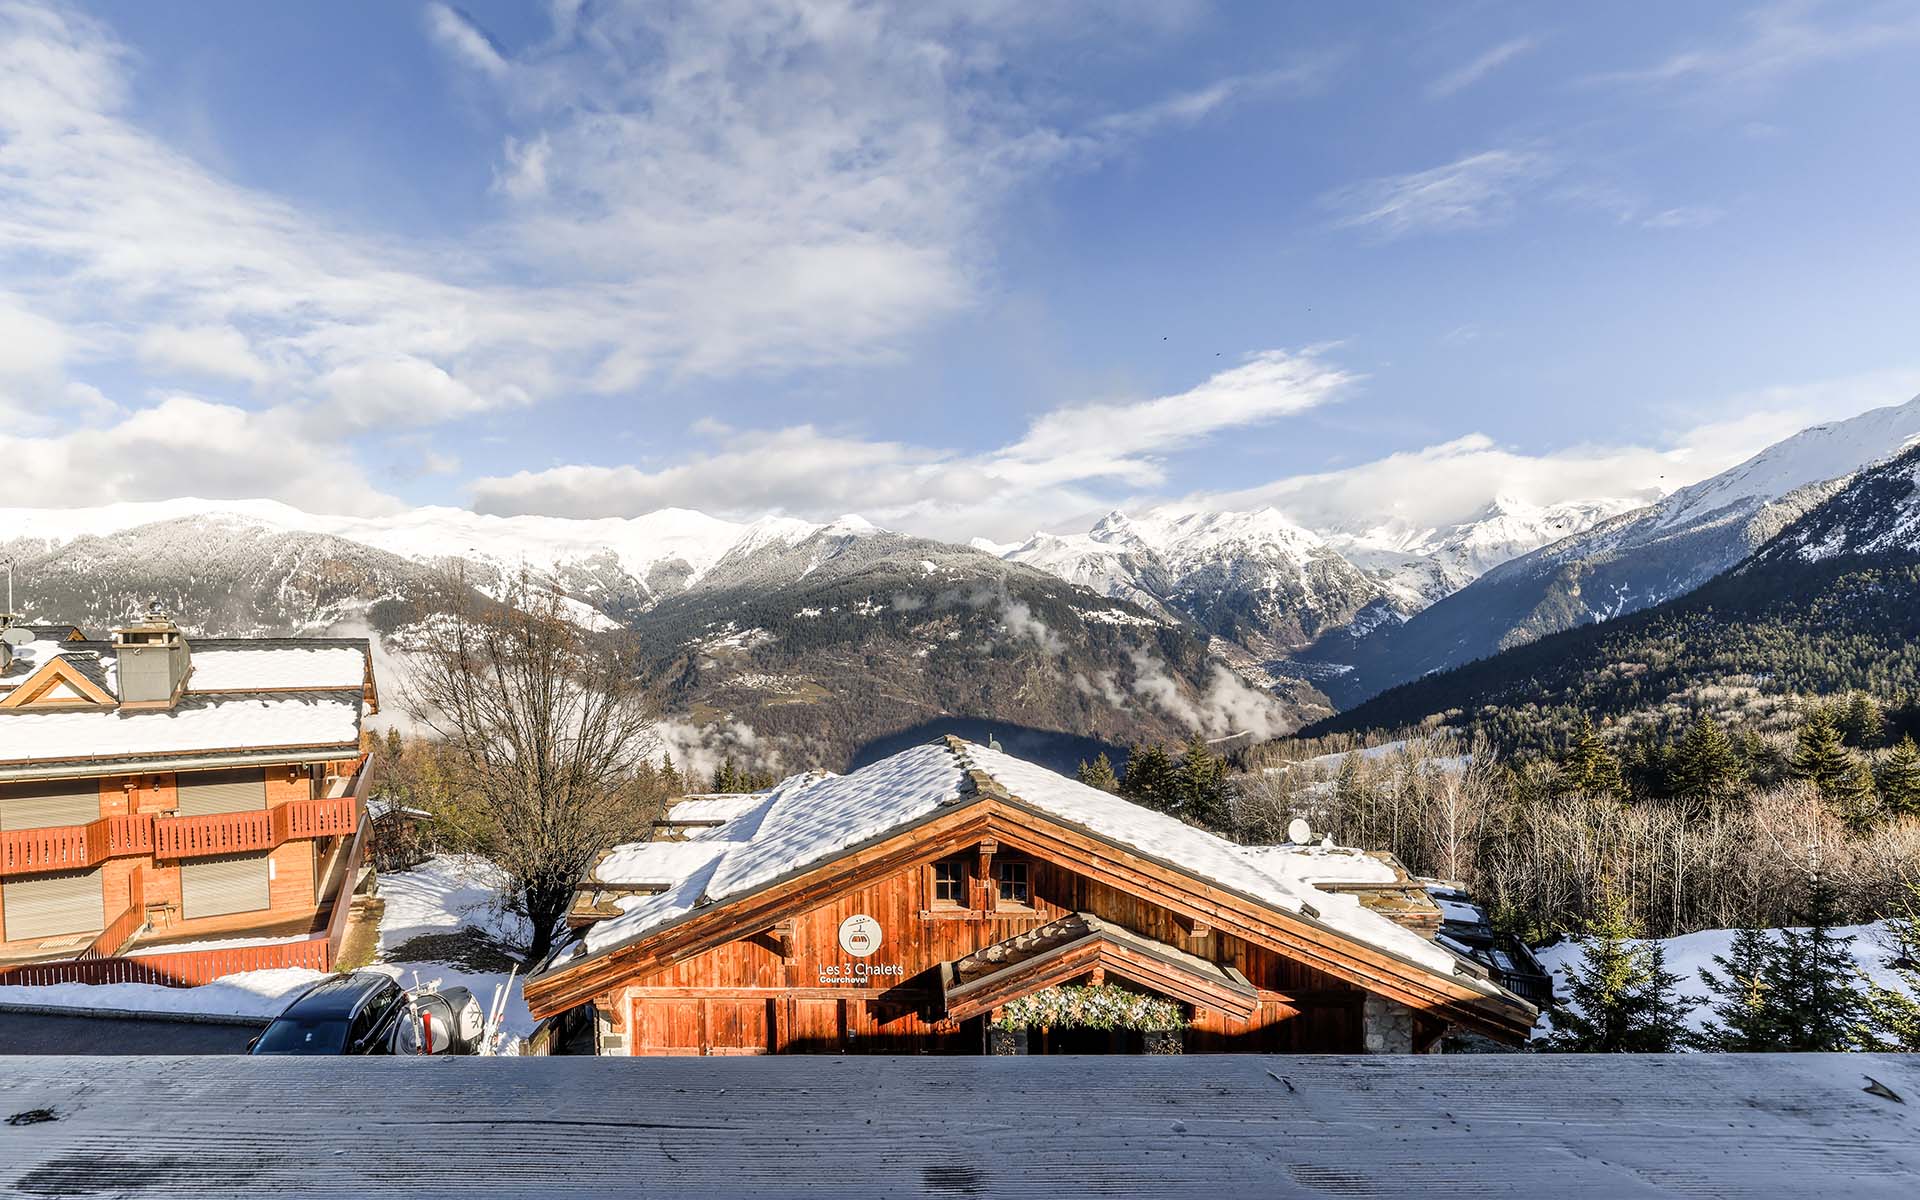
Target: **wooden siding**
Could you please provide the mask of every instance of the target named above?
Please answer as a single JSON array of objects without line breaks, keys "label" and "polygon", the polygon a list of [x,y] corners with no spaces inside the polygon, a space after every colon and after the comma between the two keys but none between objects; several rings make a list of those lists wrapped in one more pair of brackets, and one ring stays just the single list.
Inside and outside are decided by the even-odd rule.
[{"label": "wooden siding", "polygon": [[[629,1031],[632,1054],[807,1052],[978,1052],[982,1043],[981,1021],[952,1021],[943,1015],[938,966],[1075,911],[1088,912],[1158,941],[1240,971],[1261,993],[1256,1014],[1244,1020],[1214,1009],[1196,1009],[1187,1044],[1194,1050],[1358,1052],[1361,990],[1302,963],[1227,934],[1192,934],[1191,924],[1160,906],[1060,865],[1020,854],[1030,865],[1032,906],[988,912],[934,908],[929,859],[838,895],[792,919],[790,932],[770,930],[722,945],[637,977],[598,1003]],[[849,956],[838,945],[839,924],[856,913],[871,916],[883,926],[883,945],[865,960]],[[896,968],[900,974],[874,976],[873,968]]]}]

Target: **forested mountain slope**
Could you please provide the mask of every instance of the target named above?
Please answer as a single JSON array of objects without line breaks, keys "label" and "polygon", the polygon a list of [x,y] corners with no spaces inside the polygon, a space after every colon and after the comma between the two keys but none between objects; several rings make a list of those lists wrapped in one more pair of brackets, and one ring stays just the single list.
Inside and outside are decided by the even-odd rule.
[{"label": "forested mountain slope", "polygon": [[1577,710],[1599,716],[1658,706],[1684,690],[1718,682],[1736,682],[1765,692],[1831,694],[1859,688],[1884,697],[1904,696],[1920,685],[1920,447],[1859,473],[1847,486],[1782,531],[1744,562],[1681,598],[1610,622],[1568,630],[1402,686],[1305,730],[1309,734],[1405,726],[1433,716],[1487,730],[1509,744],[1526,744],[1543,710]]}]

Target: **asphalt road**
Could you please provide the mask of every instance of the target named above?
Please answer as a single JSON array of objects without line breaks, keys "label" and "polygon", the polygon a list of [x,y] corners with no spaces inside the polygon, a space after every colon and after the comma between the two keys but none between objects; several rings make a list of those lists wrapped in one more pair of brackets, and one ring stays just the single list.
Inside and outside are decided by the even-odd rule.
[{"label": "asphalt road", "polygon": [[265,1024],[256,1026],[161,1020],[104,1018],[0,1011],[0,1055],[224,1055],[245,1053],[247,1043]]}]

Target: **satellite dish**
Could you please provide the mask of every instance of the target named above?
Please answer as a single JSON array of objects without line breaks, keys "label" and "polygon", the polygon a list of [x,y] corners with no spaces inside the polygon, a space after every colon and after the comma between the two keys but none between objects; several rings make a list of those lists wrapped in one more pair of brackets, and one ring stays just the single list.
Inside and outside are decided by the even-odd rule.
[{"label": "satellite dish", "polygon": [[1300,818],[1295,818],[1289,824],[1287,831],[1288,840],[1292,843],[1302,845],[1308,844],[1311,840],[1311,830],[1308,822]]},{"label": "satellite dish", "polygon": [[0,631],[0,639],[13,646],[24,646],[36,640],[36,635],[31,629],[20,626],[12,626]]}]

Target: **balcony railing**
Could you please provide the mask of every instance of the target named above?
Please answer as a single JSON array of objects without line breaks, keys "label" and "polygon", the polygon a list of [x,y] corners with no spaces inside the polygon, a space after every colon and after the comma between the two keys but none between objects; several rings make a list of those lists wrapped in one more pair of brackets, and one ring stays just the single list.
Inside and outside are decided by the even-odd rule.
[{"label": "balcony railing", "polygon": [[138,854],[164,859],[205,857],[272,849],[290,840],[354,834],[368,787],[368,761],[363,758],[350,779],[337,782],[332,790],[343,794],[322,799],[294,801],[264,809],[181,817],[134,814],[105,817],[86,824],[0,832],[0,876],[85,869],[113,857]]},{"label": "balcony railing", "polygon": [[153,820],[147,813],[104,817],[85,824],[0,832],[0,875],[86,869],[110,857],[150,853],[154,845]]}]

